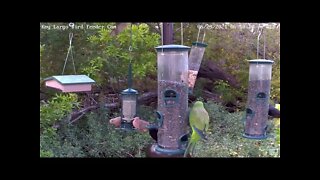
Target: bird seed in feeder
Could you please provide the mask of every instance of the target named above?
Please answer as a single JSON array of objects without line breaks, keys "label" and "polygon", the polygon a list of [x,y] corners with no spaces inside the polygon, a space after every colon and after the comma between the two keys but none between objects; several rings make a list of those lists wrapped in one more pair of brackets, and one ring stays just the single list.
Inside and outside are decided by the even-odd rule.
[{"label": "bird seed in feeder", "polygon": [[158,133],[158,144],[162,147],[168,149],[177,149],[181,148],[180,145],[180,138],[187,133],[187,128],[188,118],[187,114],[188,106],[188,87],[186,83],[182,83],[174,81],[160,80],[158,90],[158,111],[162,114],[163,120],[163,125],[159,128]]},{"label": "bird seed in feeder", "polygon": [[270,89],[271,81],[269,80],[255,80],[253,81],[249,81],[248,100],[247,112],[246,116],[245,135],[255,137],[261,136],[265,136],[268,117],[269,103]]}]

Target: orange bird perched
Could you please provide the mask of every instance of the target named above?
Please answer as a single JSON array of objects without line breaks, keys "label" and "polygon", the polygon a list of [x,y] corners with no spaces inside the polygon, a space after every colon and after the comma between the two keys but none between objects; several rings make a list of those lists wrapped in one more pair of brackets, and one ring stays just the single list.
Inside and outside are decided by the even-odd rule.
[{"label": "orange bird perched", "polygon": [[116,127],[120,127],[121,123],[121,117],[117,117],[112,119],[111,120],[110,118],[109,123],[114,125]]}]

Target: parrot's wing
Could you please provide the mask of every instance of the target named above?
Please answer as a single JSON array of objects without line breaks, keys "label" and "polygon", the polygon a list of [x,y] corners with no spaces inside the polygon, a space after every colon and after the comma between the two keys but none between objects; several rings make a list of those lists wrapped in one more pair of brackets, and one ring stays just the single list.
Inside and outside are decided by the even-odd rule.
[{"label": "parrot's wing", "polygon": [[200,130],[194,126],[193,127],[193,128],[199,136],[203,139],[208,140],[204,133],[202,133],[204,132]]},{"label": "parrot's wing", "polygon": [[204,112],[202,108],[195,107],[197,108],[193,108],[190,113],[189,120],[190,118],[190,125],[192,126],[196,126],[198,129],[203,130],[204,130],[205,122],[204,118],[206,118],[206,115],[205,110]]},{"label": "parrot's wing", "polygon": [[[197,111],[198,115],[199,113],[201,117],[200,120],[203,125],[203,129],[205,132],[208,131],[209,125],[209,116],[207,111],[203,108],[202,108]],[[202,129],[202,126],[198,127],[200,128],[201,127]]]}]

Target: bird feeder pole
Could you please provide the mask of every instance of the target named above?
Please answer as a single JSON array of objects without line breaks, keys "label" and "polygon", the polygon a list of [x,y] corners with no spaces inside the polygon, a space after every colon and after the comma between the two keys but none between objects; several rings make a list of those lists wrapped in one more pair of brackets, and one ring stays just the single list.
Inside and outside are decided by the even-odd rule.
[{"label": "bird feeder pole", "polygon": [[163,45],[173,44],[174,37],[173,24],[174,23],[163,23]]}]

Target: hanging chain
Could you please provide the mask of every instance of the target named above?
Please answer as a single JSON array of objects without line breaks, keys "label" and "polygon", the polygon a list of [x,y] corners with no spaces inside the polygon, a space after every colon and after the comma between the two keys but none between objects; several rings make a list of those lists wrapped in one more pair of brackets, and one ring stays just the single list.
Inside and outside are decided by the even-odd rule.
[{"label": "hanging chain", "polygon": [[73,64],[73,66],[75,74],[76,74],[75,66],[73,56],[72,45],[73,33],[69,33],[69,46],[65,61],[62,73],[63,76],[65,70],[66,64],[68,60],[69,54],[71,51],[71,56]]}]

